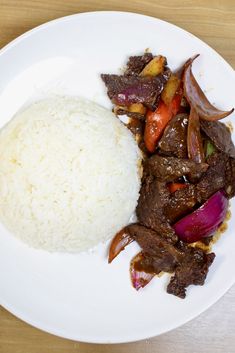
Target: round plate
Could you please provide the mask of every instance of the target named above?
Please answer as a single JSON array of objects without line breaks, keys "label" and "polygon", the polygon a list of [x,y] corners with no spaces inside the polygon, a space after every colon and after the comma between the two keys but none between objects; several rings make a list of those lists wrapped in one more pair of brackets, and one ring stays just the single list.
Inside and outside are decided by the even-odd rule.
[{"label": "round plate", "polygon": [[[86,342],[111,343],[136,341],[160,334],[184,324],[205,310],[219,299],[235,281],[235,272],[230,269],[235,267],[235,239],[234,235],[235,221],[231,218],[228,229],[213,248],[217,256],[210,270],[204,287],[192,286],[188,289],[186,299],[182,300],[166,293],[166,286],[169,280],[168,274],[155,279],[143,290],[135,291],[131,285],[129,275],[129,264],[131,259],[138,250],[137,244],[132,244],[109,266],[107,262],[107,254],[108,244],[102,244],[88,253],[77,254],[61,254],[31,249],[13,237],[0,224],[0,304],[23,320],[41,329],[63,337]],[[85,96],[111,109],[111,106],[100,78],[100,73],[116,73],[125,63],[128,56],[141,53],[148,48],[154,53],[165,55],[171,68],[175,69],[191,56],[197,53],[201,54],[193,66],[195,75],[211,101],[221,108],[228,109],[235,104],[235,77],[232,68],[212,49],[191,34],[175,26],[157,19],[136,14],[119,12],[94,12],[80,14],[56,20],[36,28],[20,37],[1,50],[0,55],[0,108],[1,126],[7,122],[18,109],[31,101],[45,96],[59,94],[68,94]],[[233,212],[235,204],[233,200],[231,206]]]}]

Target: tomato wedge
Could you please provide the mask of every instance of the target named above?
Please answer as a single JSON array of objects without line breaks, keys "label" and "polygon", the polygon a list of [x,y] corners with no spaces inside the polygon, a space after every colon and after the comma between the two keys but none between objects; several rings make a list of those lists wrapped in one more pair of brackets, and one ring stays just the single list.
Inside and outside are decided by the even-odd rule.
[{"label": "tomato wedge", "polygon": [[152,154],[155,150],[158,142],[163,133],[164,130],[169,121],[176,115],[179,110],[182,97],[183,93],[182,87],[180,87],[169,105],[166,105],[161,99],[157,108],[154,112],[148,110],[146,117],[146,123],[144,135],[144,139],[146,147]]}]

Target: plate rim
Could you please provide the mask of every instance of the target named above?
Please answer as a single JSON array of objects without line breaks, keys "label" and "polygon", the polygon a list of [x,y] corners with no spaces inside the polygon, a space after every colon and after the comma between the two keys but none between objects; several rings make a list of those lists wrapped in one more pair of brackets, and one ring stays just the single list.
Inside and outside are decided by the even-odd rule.
[{"label": "plate rim", "polygon": [[18,36],[2,47],[0,49],[0,57],[6,51],[18,44],[21,40],[42,29],[42,28],[46,28],[51,26],[55,23],[60,22],[65,22],[72,18],[84,16],[91,16],[103,14],[106,15],[112,14],[119,15],[129,15],[135,17],[137,16],[158,21],[160,23],[169,25],[175,29],[190,35],[195,38],[199,41],[205,46],[214,52],[214,54],[222,60],[225,65],[229,68],[235,73],[235,71],[231,65],[213,48],[208,44],[198,37],[191,32],[170,22],[160,19],[160,18],[140,13],[136,13],[131,11],[122,11],[100,10],[95,11],[90,11],[80,12],[69,15],[62,16],[49,21],[45,22],[30,29]]}]

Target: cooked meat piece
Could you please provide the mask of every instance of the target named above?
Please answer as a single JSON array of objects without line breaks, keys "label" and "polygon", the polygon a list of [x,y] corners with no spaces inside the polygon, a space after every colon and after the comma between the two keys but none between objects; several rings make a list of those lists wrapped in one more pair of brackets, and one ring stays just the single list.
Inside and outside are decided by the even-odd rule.
[{"label": "cooked meat piece", "polygon": [[185,298],[186,294],[186,289],[190,284],[197,285],[203,285],[205,281],[209,268],[215,258],[215,254],[213,253],[208,254],[197,248],[183,246],[185,254],[182,261],[176,268],[175,274],[171,278],[170,282],[167,287],[167,292],[171,294],[175,295],[181,298]]},{"label": "cooked meat piece", "polygon": [[160,197],[162,207],[164,207],[168,204],[170,196],[170,193],[168,188],[166,184],[167,183],[157,181],[159,195]]},{"label": "cooked meat piece", "polygon": [[229,159],[226,166],[226,172],[225,187],[225,191],[228,197],[231,198],[235,196],[235,159],[231,158],[229,158]]},{"label": "cooked meat piece", "polygon": [[135,135],[136,140],[140,149],[144,154],[143,157],[148,154],[148,151],[145,145],[144,140],[144,129],[145,125],[144,122],[136,118],[131,118],[129,122],[126,124],[125,124],[130,131]]},{"label": "cooked meat piece", "polygon": [[183,253],[173,245],[156,232],[152,230],[138,224],[133,224],[127,227],[128,231],[133,238],[138,242],[143,251],[144,257],[139,265],[139,270],[141,265],[143,270],[147,272],[151,272],[158,273],[162,271],[169,272],[173,272],[176,266],[182,259]]},{"label": "cooked meat piece", "polygon": [[211,121],[201,120],[200,122],[201,128],[203,131],[211,140],[218,149],[219,150],[227,154],[231,157],[235,158],[235,147],[231,138],[231,133],[229,129],[225,124],[218,121]]},{"label": "cooked meat piece", "polygon": [[169,153],[174,156],[180,158],[187,158],[187,135],[188,119],[188,115],[186,114],[178,114],[170,121],[165,129],[162,137],[160,141],[159,142],[159,146],[162,151]]},{"label": "cooked meat piece", "polygon": [[168,79],[170,75],[170,71],[166,70],[165,72],[154,77],[153,77],[127,76],[112,75],[106,74],[102,74],[101,77],[105,84],[108,90],[108,95],[111,100],[115,104],[123,106],[128,106],[133,103],[142,103],[151,110],[155,110],[157,103],[164,86]]},{"label": "cooked meat piece", "polygon": [[164,213],[167,218],[170,222],[171,224],[175,222],[180,218],[193,211],[193,208],[197,202],[195,186],[188,184],[184,189],[180,189],[174,192],[171,196],[167,205],[164,209]]},{"label": "cooked meat piece", "polygon": [[127,124],[126,125],[131,132],[135,135],[142,135],[143,137],[144,131],[144,124],[145,126],[144,122],[136,118],[131,118]]},{"label": "cooked meat piece", "polygon": [[145,53],[144,55],[140,56],[133,56],[129,57],[129,59],[127,63],[127,67],[124,73],[126,75],[139,75],[140,73],[147,64],[153,59],[153,55],[150,53]]},{"label": "cooked meat piece", "polygon": [[209,167],[196,186],[196,190],[197,198],[198,202],[201,203],[207,201],[209,197],[219,190],[224,188],[226,183],[226,168],[229,158],[226,154],[220,152],[218,153],[213,153],[207,160]]},{"label": "cooked meat piece", "polygon": [[179,177],[188,175],[189,174],[195,179],[199,179],[202,175],[207,169],[208,165],[204,163],[196,163],[190,160],[184,159],[180,159],[173,157],[165,157],[158,155],[154,155],[148,159],[145,164],[145,167],[148,173],[153,175],[159,180],[169,182],[179,178]]},{"label": "cooked meat piece", "polygon": [[137,204],[136,212],[139,222],[143,225],[154,230],[172,242],[176,242],[178,238],[173,229],[170,225],[168,220],[165,216],[163,212],[163,208],[167,205],[169,196],[169,192],[165,184],[151,178],[152,177],[147,177],[142,185],[140,192],[140,196]]}]

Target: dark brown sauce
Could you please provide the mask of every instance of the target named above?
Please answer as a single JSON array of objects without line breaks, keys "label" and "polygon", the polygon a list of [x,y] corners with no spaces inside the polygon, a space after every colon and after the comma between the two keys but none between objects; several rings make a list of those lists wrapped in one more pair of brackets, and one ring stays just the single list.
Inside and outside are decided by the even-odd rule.
[{"label": "dark brown sauce", "polygon": [[145,263],[141,258],[140,260],[134,263],[134,269],[139,272],[143,271],[147,273],[153,274],[156,273],[152,265],[150,264]]},{"label": "dark brown sauce", "polygon": [[142,271],[146,273],[155,275],[159,277],[161,277],[164,273],[161,269],[157,270],[156,271],[156,267],[154,268],[151,263],[152,262],[148,261],[148,258],[145,258],[143,254],[142,254],[139,259],[139,260],[134,263],[133,266],[134,270],[139,272],[143,272]]}]

